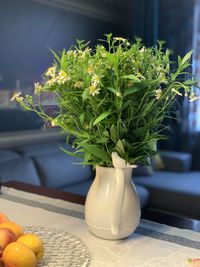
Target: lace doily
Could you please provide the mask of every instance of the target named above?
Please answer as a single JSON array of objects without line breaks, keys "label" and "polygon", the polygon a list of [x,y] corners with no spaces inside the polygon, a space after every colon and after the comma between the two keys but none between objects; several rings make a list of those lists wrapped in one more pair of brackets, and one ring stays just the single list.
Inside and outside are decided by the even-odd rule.
[{"label": "lace doily", "polygon": [[85,267],[89,266],[90,256],[87,248],[81,239],[73,234],[60,230],[54,229],[50,229],[45,227],[25,226],[26,233],[32,233],[36,234],[42,238],[44,243],[45,250],[43,259],[37,264],[37,267],[56,267],[60,266],[71,267]]}]

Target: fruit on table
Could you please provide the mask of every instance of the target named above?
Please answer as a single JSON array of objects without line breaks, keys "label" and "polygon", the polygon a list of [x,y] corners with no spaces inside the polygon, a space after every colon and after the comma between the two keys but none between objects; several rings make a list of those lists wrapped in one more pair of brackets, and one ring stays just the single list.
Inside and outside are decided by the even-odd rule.
[{"label": "fruit on table", "polygon": [[3,251],[8,244],[12,242],[16,241],[16,237],[12,230],[5,228],[0,228],[0,258],[1,258]]},{"label": "fruit on table", "polygon": [[30,233],[22,235],[20,238],[18,238],[17,242],[19,242],[27,246],[28,247],[35,253],[37,261],[38,261],[43,257],[44,253],[44,246],[43,241],[38,235]]},{"label": "fruit on table", "polygon": [[22,234],[23,236],[24,231],[23,227],[12,221],[8,221],[6,222],[5,222],[1,224],[0,225],[0,229],[2,228],[6,228],[12,230],[14,233],[16,237],[17,240]]},{"label": "fruit on table", "polygon": [[10,221],[8,217],[4,213],[0,212],[0,267],[36,267],[37,262],[43,257],[44,253],[44,246],[43,241],[38,235],[31,233],[24,233],[24,228],[20,225],[13,221]]},{"label": "fruit on table", "polygon": [[2,255],[2,259],[4,263],[5,267],[35,267],[37,262],[36,257],[33,251],[25,245],[19,242],[13,242],[9,244],[8,244],[4,250]]},{"label": "fruit on table", "polygon": [[7,215],[3,214],[5,213],[0,212],[0,224],[5,222],[9,221],[9,217],[8,219]]},{"label": "fruit on table", "polygon": [[188,263],[189,263],[191,267],[200,267],[200,258],[190,258],[188,259]]}]

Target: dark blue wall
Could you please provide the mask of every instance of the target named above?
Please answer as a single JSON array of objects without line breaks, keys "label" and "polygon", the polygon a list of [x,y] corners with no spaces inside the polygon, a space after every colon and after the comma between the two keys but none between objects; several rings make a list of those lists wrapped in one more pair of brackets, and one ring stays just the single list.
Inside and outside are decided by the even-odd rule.
[{"label": "dark blue wall", "polygon": [[127,27],[128,35],[131,40],[134,40],[136,36],[137,37],[141,38],[144,44],[148,46],[151,46],[155,44],[157,40],[158,36],[158,26],[159,28],[158,22],[159,12],[158,7],[159,9],[159,2],[162,0],[131,0],[127,2],[129,7],[128,10],[128,22]]},{"label": "dark blue wall", "polygon": [[0,74],[4,80],[0,82],[0,88],[11,88],[15,86],[15,81],[20,79],[22,83],[28,82],[32,82],[39,79],[41,75],[52,62],[52,54],[48,51],[51,47],[53,50],[60,51],[64,48],[68,48],[74,43],[76,39],[85,39],[94,42],[99,38],[102,38],[103,34],[110,32],[117,33],[121,30],[114,24],[106,22],[56,8],[51,7],[32,2],[31,0],[0,0]]},{"label": "dark blue wall", "polygon": [[159,0],[159,21],[158,19],[159,27],[159,39],[166,41],[166,46],[171,49],[176,56],[178,54],[182,56],[192,49],[193,43],[192,45],[193,39],[193,28],[194,8],[194,4],[195,0],[183,0],[185,1],[179,0]]}]

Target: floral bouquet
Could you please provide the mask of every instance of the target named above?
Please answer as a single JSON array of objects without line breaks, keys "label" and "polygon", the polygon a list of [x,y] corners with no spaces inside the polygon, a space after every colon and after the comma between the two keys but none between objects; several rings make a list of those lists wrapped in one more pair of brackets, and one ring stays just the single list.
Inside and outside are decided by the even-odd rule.
[{"label": "floral bouquet", "polygon": [[148,158],[156,153],[156,142],[164,137],[163,131],[166,127],[163,123],[163,119],[170,114],[168,113],[178,96],[188,97],[190,102],[198,99],[191,88],[198,83],[187,70],[190,65],[191,51],[182,58],[178,56],[178,62],[172,62],[170,58],[171,52],[163,47],[163,42],[159,42],[155,47],[144,47],[140,39],[136,39],[135,43],[131,43],[126,39],[119,37],[113,37],[112,34],[106,34],[106,40],[100,40],[95,49],[91,49],[88,43],[78,40],[76,45],[67,51],[63,50],[60,55],[52,51],[54,58],[53,65],[43,74],[43,83],[35,82],[35,95],[40,99],[43,93],[50,92],[54,94],[59,110],[54,117],[47,114],[43,106],[34,104],[33,97],[29,95],[23,96],[19,93],[15,94],[12,99],[16,99],[24,109],[34,111],[46,121],[50,122],[52,126],[59,126],[66,133],[74,137],[73,144],[76,152],[65,151],[74,156],[83,157],[83,164],[106,166],[112,166],[112,160],[111,155],[113,151],[117,152],[127,163],[132,164],[139,161],[143,164],[148,164]]}]

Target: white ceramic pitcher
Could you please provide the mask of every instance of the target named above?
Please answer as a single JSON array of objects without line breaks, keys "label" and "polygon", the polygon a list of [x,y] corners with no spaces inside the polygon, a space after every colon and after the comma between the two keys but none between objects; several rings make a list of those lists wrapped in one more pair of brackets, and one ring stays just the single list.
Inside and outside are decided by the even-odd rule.
[{"label": "white ceramic pitcher", "polygon": [[85,211],[85,220],[91,232],[96,236],[107,239],[121,239],[129,236],[135,230],[139,223],[140,217],[140,202],[134,185],[132,182],[132,169],[138,166],[132,165],[127,165],[123,159],[119,157],[117,153],[113,151],[112,155],[113,167],[103,167],[97,166],[95,178],[86,198]]}]

